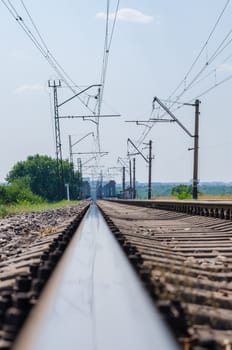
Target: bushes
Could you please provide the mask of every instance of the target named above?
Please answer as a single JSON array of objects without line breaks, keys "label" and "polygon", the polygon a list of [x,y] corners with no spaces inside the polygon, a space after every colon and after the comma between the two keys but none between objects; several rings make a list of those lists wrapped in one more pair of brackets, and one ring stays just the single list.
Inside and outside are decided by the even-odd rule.
[{"label": "bushes", "polygon": [[175,196],[179,199],[182,200],[187,199],[191,199],[192,195],[192,185],[189,185],[191,186],[181,184],[181,185],[176,186],[172,188],[171,194]]},{"label": "bushes", "polygon": [[8,214],[8,210],[7,210],[6,206],[2,205],[0,205],[0,217],[3,217],[7,215]]},{"label": "bushes", "polygon": [[6,205],[26,203],[31,204],[38,204],[43,202],[43,200],[40,196],[33,194],[28,184],[26,179],[21,178],[14,181],[10,184],[6,185],[1,185],[0,188],[0,205]]},{"label": "bushes", "polygon": [[7,176],[6,179],[8,183],[12,183],[16,180],[20,179],[24,179],[33,193],[42,197],[46,201],[50,202],[59,200],[65,198],[65,188],[64,183],[69,183],[70,187],[70,195],[71,199],[77,199],[79,194],[79,190],[81,181],[80,174],[76,171],[73,170],[73,166],[66,160],[62,160],[63,175],[63,179],[57,176],[57,160],[50,157],[36,154],[36,155],[27,157],[27,160],[18,162],[14,165],[12,169]]}]

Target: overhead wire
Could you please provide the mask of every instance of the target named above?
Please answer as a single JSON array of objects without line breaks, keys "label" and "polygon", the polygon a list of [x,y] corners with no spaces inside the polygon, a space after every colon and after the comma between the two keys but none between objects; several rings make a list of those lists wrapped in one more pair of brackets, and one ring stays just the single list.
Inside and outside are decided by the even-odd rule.
[{"label": "overhead wire", "polygon": [[[104,91],[105,89],[106,76],[107,72],[109,55],[116,24],[120,2],[120,0],[117,0],[116,9],[114,15],[113,24],[110,30],[110,0],[107,0],[106,5],[106,19],[105,28],[104,43],[102,63],[101,73],[101,77],[100,81],[102,86],[99,88],[96,105],[96,128],[96,148],[98,152],[101,152],[100,131],[100,117],[102,108]],[[99,167],[101,162],[101,153],[96,157],[96,172]]]},{"label": "overhead wire", "polygon": [[[61,79],[71,91],[75,94],[77,93],[75,89],[70,85],[69,81],[80,89],[80,88],[70,77],[59,63],[52,53],[50,51],[38,29],[29,12],[23,0],[20,0],[24,9],[26,12],[41,42],[37,39],[28,26],[25,22],[23,18],[18,12],[10,0],[7,0],[8,5],[5,0],[1,0],[3,4],[8,10],[13,18],[17,21],[21,28],[48,62],[49,64],[55,71]],[[80,96],[78,96],[79,99],[92,114],[93,112],[91,108],[90,108]]]},{"label": "overhead wire", "polygon": [[203,96],[210,92],[219,86],[220,86],[228,81],[232,79],[232,74],[229,75],[229,76],[212,85],[200,93],[195,96],[194,98],[188,99],[186,103],[183,103],[178,106],[174,109],[172,111],[173,113],[177,111],[178,110],[182,109],[185,105],[189,103],[193,103],[196,99],[198,99]]},{"label": "overhead wire", "polygon": [[211,58],[208,62],[210,63],[216,59],[229,45],[232,41],[232,38],[228,40],[228,41],[222,48],[222,46],[226,40],[232,33],[232,29],[231,29],[224,39],[219,46],[215,51],[211,57]]},{"label": "overhead wire", "polygon": [[[12,17],[17,21],[21,28],[39,51],[48,62],[50,66],[51,66],[66,85],[75,95],[76,93],[75,87],[77,87],[80,91],[81,89],[73,80],[59,63],[55,57],[51,52],[48,47],[29,11],[23,0],[20,0],[21,4],[29,19],[33,28],[33,32],[29,27],[24,20],[10,0],[1,0],[3,4],[7,9]],[[101,79],[102,87],[99,96],[98,116],[100,115],[107,69],[108,63],[108,58],[116,23],[120,0],[117,0],[117,4],[115,14],[111,31],[109,31],[109,18],[110,0],[107,0],[107,14],[106,29],[104,51],[104,55],[102,67],[102,75]],[[88,105],[89,98],[96,98],[96,95],[86,94],[87,98],[87,103],[78,96],[79,100],[93,113],[93,116],[96,116],[96,110],[92,110]],[[97,147],[100,152],[99,122],[99,118],[98,117],[97,130],[98,137],[96,139],[98,145]]]},{"label": "overhead wire", "polygon": [[105,32],[104,47],[103,58],[101,76],[101,86],[99,90],[98,99],[98,105],[97,128],[97,136],[98,150],[100,151],[101,148],[100,141],[99,125],[102,102],[104,88],[105,78],[107,63],[108,51],[107,49],[108,45],[109,25],[109,14],[110,4],[110,0],[107,0],[106,7],[106,17]]},{"label": "overhead wire", "polygon": [[[210,73],[209,72],[205,78],[199,79],[202,74],[209,66],[229,45],[232,41],[232,38],[228,39],[232,33],[232,29],[230,30],[219,44],[216,49],[210,57],[209,59],[207,56],[207,61],[187,85],[186,86],[186,82],[187,78],[192,71],[207,46],[222,18],[231,0],[227,0],[214,25],[206,41],[202,47],[199,53],[187,72],[184,77],[178,85],[176,89],[169,95],[168,100],[178,91],[180,87],[184,84],[184,87],[181,92],[177,96],[175,101],[173,101],[169,107],[171,111],[174,105],[174,104],[178,102],[179,100],[188,90],[202,81],[212,74],[214,72],[215,74],[215,67]],[[204,91],[195,98],[193,100],[202,96],[206,94],[218,86],[222,84],[231,79],[230,76],[217,83],[215,81],[215,84]],[[142,145],[141,144],[147,136],[154,125],[150,125],[145,127],[145,129],[142,134],[138,141],[138,145]],[[180,106],[173,110],[175,111],[183,106]],[[161,118],[165,116],[166,112],[164,112]]]},{"label": "overhead wire", "polygon": [[[35,30],[47,52],[52,58],[57,65],[68,79],[72,84],[80,90],[81,90],[81,87],[77,85],[74,81],[70,76],[59,63],[52,53],[50,51],[38,28],[36,25],[23,0],[20,0],[21,3],[31,22]],[[69,87],[73,88],[72,86]]]},{"label": "overhead wire", "polygon": [[[110,23],[109,25],[110,17],[110,0],[107,0],[106,5],[106,17],[105,32],[104,43],[102,63],[101,74],[101,86],[99,89],[97,98],[96,109],[97,110],[96,117],[96,135],[97,151],[101,153],[100,131],[100,117],[102,108],[103,98],[105,87],[106,76],[107,72],[109,55],[116,24],[118,13],[119,8],[120,0],[117,0],[116,9],[114,15],[113,25],[112,26],[110,30]],[[101,159],[100,155],[97,160],[97,163],[100,163],[100,157]]]},{"label": "overhead wire", "polygon": [[110,13],[110,0],[107,0],[106,7],[106,16],[105,37],[104,42],[103,57],[102,61],[101,78],[101,86],[99,90],[98,101],[97,100],[98,106],[97,127],[98,143],[98,147],[99,151],[101,148],[100,144],[99,121],[99,117],[101,113],[103,98],[105,86],[106,76],[108,66],[108,62],[110,50],[114,33],[119,9],[120,1],[121,0],[117,0],[116,8],[114,13],[114,17],[111,32],[109,27]]},{"label": "overhead wire", "polygon": [[207,39],[200,50],[200,51],[194,60],[184,77],[178,85],[174,90],[169,97],[170,98],[176,93],[181,86],[186,80],[188,76],[192,71],[198,61],[208,44],[215,31],[221,20],[231,0],[227,0],[215,23],[207,38]]},{"label": "overhead wire", "polygon": [[[232,53],[230,53],[224,60],[209,72],[203,77],[196,81],[190,88],[192,88],[199,84],[203,81],[205,80],[213,74],[215,75],[215,74],[223,65],[224,64],[231,58],[232,58]],[[176,100],[175,103],[177,103]]]},{"label": "overhead wire", "polygon": [[[177,101],[189,90],[201,75],[212,63],[226,48],[232,42],[232,38],[222,47],[222,45],[225,41],[228,36],[228,33],[226,36],[218,46],[214,52],[210,57],[206,63],[204,65],[192,79],[188,84],[181,92],[177,97],[176,100]],[[232,30],[230,30],[230,34],[232,34]],[[221,50],[218,49],[220,49],[221,47]]]},{"label": "overhead wire", "polygon": [[232,74],[227,77],[216,83],[204,91],[202,92],[192,99],[193,100],[198,99],[203,96],[205,95],[217,87],[223,84],[232,79]]}]

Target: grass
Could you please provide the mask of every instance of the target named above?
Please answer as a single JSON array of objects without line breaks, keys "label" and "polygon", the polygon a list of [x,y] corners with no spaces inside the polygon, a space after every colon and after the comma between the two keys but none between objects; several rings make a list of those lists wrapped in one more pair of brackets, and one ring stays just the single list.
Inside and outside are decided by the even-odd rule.
[{"label": "grass", "polygon": [[[232,200],[232,194],[215,195],[211,195],[199,194],[198,199],[201,200],[221,200],[223,201]],[[179,200],[174,196],[156,196],[158,197],[153,197],[153,199],[158,200]]]},{"label": "grass", "polygon": [[6,215],[19,213],[22,212],[40,211],[50,209],[60,208],[69,205],[78,203],[78,201],[71,201],[64,200],[57,202],[53,203],[43,202],[45,203],[36,204],[24,203],[12,205],[0,205],[0,217],[5,217]]},{"label": "grass", "polygon": [[232,194],[224,194],[222,195],[199,195],[199,200],[232,200]]}]

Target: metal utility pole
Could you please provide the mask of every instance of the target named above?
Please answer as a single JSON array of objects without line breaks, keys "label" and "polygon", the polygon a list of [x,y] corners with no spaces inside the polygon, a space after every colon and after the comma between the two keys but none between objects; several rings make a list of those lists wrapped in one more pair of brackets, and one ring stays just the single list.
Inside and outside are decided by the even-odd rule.
[{"label": "metal utility pole", "polygon": [[73,147],[77,144],[79,143],[90,135],[92,135],[94,138],[94,132],[90,132],[88,133],[84,136],[73,143],[72,142],[72,135],[69,135],[69,147],[70,163],[73,164],[74,164],[73,159],[73,155],[77,153],[73,153]]},{"label": "metal utility pole", "polygon": [[72,146],[71,135],[69,135],[69,150],[70,160],[70,164],[74,165],[73,164],[73,159]]},{"label": "metal utility pole", "polygon": [[[194,148],[189,148],[189,150],[194,150],[193,169],[193,185],[192,198],[196,200],[198,199],[198,164],[199,142],[199,117],[200,113],[199,110],[199,106],[201,102],[197,99],[194,104],[188,103],[184,103],[183,105],[191,106],[195,107],[195,126],[194,135],[191,133],[189,131],[176,117],[169,109],[166,105],[161,102],[157,97],[154,97],[153,102],[153,108],[156,101],[169,115],[171,117],[173,121],[177,122],[177,123],[185,132],[187,134],[191,137],[194,138]],[[156,121],[156,118],[151,120]]]},{"label": "metal utility pole", "polygon": [[79,174],[79,196],[81,200],[82,198],[83,194],[82,191],[83,193],[82,189],[83,191],[82,186],[83,182],[82,167],[82,162],[81,158],[78,158],[77,161],[77,166]]},{"label": "metal utility pole", "polygon": [[101,170],[100,175],[100,199],[102,199],[103,195],[102,191],[103,187],[103,173]]},{"label": "metal utility pole", "polygon": [[152,169],[152,142],[150,139],[149,144],[149,149],[148,166],[149,167],[148,174],[148,199],[151,199],[151,195],[152,191],[151,185]]},{"label": "metal utility pole", "polygon": [[200,102],[201,101],[197,100],[195,102],[195,124],[194,143],[194,158],[193,177],[193,190],[192,195],[193,199],[198,199],[198,160],[199,142],[199,116],[200,112],[199,111],[199,106]]},{"label": "metal utility pole", "polygon": [[69,183],[65,184],[65,185],[67,193],[67,201],[70,201],[70,194],[69,187]]},{"label": "metal utility pole", "polygon": [[59,79],[58,81],[54,80],[49,80],[48,82],[48,86],[52,88],[53,88],[54,106],[54,112],[55,128],[55,132],[56,152],[57,172],[57,187],[59,198],[62,198],[64,194],[64,181],[63,172],[62,153],[61,138],[60,129],[59,118],[58,103],[57,88],[62,86],[61,85],[61,81]]},{"label": "metal utility pole", "polygon": [[126,169],[124,165],[122,169],[123,170],[122,173],[122,194],[124,200],[125,198],[125,169]]},{"label": "metal utility pole", "polygon": [[128,165],[127,160],[126,162],[123,158],[119,157],[118,156],[117,163],[121,164],[122,167],[125,167],[125,171],[129,174]]},{"label": "metal utility pole", "polygon": [[[134,155],[138,155],[137,154],[141,155],[143,159],[144,159],[146,163],[148,163],[149,168],[148,175],[148,199],[151,199],[151,179],[152,161],[153,157],[152,156],[152,142],[150,139],[148,146],[149,144],[149,153],[148,160],[143,154],[136,146],[131,140],[129,137],[127,141],[129,143],[136,149],[137,153],[134,153]],[[135,189],[135,184],[133,184],[133,188]],[[135,158],[133,158],[134,163],[135,162]],[[134,166],[135,168],[135,165]],[[135,182],[135,179],[134,180]]]},{"label": "metal utility pole", "polygon": [[129,161],[129,174],[130,188],[130,198],[132,194],[132,173],[131,162],[131,158]]},{"label": "metal utility pole", "polygon": [[136,180],[136,160],[137,159],[133,158],[133,199],[137,198],[136,197],[136,184],[135,186]]},{"label": "metal utility pole", "polygon": [[64,198],[65,195],[64,176],[63,172],[62,153],[61,137],[60,130],[60,125],[59,121],[61,118],[59,115],[59,108],[76,97],[80,95],[93,87],[101,86],[101,84],[97,84],[91,85],[73,96],[69,98],[61,103],[58,104],[57,89],[57,87],[61,87],[61,80],[49,80],[48,82],[48,86],[52,88],[53,88],[54,100],[54,107],[55,129],[56,148],[57,170],[57,175],[58,193],[60,198]]}]

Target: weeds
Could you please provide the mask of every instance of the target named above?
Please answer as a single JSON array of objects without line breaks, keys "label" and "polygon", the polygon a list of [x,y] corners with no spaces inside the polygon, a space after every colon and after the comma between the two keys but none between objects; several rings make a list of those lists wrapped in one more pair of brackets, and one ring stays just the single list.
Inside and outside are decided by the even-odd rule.
[{"label": "weeds", "polygon": [[50,209],[54,209],[63,207],[69,205],[78,203],[78,201],[71,201],[63,200],[58,202],[52,203],[45,202],[36,204],[32,204],[25,200],[21,202],[13,205],[0,205],[0,217],[5,217],[6,215],[19,213],[21,212],[40,211]]}]

